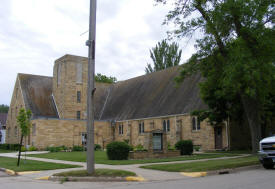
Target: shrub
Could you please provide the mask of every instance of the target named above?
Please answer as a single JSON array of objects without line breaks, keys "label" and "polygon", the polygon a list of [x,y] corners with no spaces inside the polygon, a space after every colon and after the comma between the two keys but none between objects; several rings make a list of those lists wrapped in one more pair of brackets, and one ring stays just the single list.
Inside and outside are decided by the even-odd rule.
[{"label": "shrub", "polygon": [[138,145],[134,147],[134,151],[147,151],[144,147],[143,145],[139,144]]},{"label": "shrub", "polygon": [[97,151],[98,151],[102,149],[101,145],[97,144],[94,145],[94,150]]},{"label": "shrub", "polygon": [[60,150],[63,151],[67,151],[68,149],[69,148],[63,145],[61,147],[60,145]]},{"label": "shrub", "polygon": [[0,149],[9,150],[10,149],[9,144],[0,144]]},{"label": "shrub", "polygon": [[84,147],[82,146],[73,146],[72,151],[84,151]]},{"label": "shrub", "polygon": [[200,151],[200,146],[194,146],[194,150],[196,151]]},{"label": "shrub", "polygon": [[133,145],[129,145],[130,149],[130,151],[134,151],[134,146]]},{"label": "shrub", "polygon": [[114,141],[116,142],[112,142],[107,145],[107,155],[109,160],[124,160],[128,159],[130,148],[130,147],[127,143],[123,142],[122,142]]},{"label": "shrub", "polygon": [[28,151],[37,151],[37,148],[33,146],[29,147]]},{"label": "shrub", "polygon": [[25,146],[22,146],[21,148],[21,152],[26,152],[27,150]]},{"label": "shrub", "polygon": [[60,152],[61,150],[61,148],[59,147],[48,147],[47,146],[46,151],[55,152]]},{"label": "shrub", "polygon": [[176,149],[180,150],[181,155],[191,155],[193,152],[193,144],[192,140],[180,140],[182,141],[178,141],[175,145]]}]

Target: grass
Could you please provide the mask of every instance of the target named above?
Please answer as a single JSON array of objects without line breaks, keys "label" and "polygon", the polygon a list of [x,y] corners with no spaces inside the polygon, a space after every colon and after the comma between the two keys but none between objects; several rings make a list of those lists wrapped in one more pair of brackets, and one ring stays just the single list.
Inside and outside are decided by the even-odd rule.
[{"label": "grass", "polygon": [[86,170],[82,170],[72,171],[65,172],[54,174],[54,176],[59,176],[70,177],[68,176],[77,177],[86,177],[90,176],[99,177],[122,177],[131,176],[135,176],[137,175],[133,172],[121,170],[109,169],[96,169],[94,174],[88,174]]},{"label": "grass", "polygon": [[5,153],[16,152],[11,150],[0,149],[0,153]]},{"label": "grass", "polygon": [[246,166],[259,164],[259,159],[255,156],[247,156],[249,157],[236,158],[224,160],[210,160],[202,162],[183,163],[173,164],[158,164],[145,166],[141,166],[141,168],[151,169],[164,171],[173,172],[193,172],[208,171],[226,169],[241,167]]},{"label": "grass", "polygon": [[0,157],[0,167],[13,170],[17,172],[26,171],[36,171],[45,170],[62,169],[69,168],[82,167],[80,166],[63,164],[51,163],[38,161],[30,160],[25,160],[22,158],[20,162],[20,166],[18,168],[17,165],[17,158],[14,158]]},{"label": "grass", "polygon": [[[145,159],[137,160],[108,160],[107,156],[105,151],[96,151],[95,154],[95,162],[98,164],[120,165],[136,164],[155,163],[164,162],[181,161],[190,160],[205,159],[212,158],[225,157],[229,157],[238,155],[239,154],[221,153],[215,153],[217,154],[212,153],[191,155],[192,156],[185,156],[166,158]],[[30,155],[28,156],[43,158],[61,160],[73,161],[78,162],[86,162],[86,152],[53,152],[55,153],[40,154],[36,154]]]}]

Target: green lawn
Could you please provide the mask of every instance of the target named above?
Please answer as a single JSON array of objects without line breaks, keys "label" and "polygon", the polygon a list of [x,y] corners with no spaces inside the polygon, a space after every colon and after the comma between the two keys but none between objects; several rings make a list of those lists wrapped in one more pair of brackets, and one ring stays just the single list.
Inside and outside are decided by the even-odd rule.
[{"label": "green lawn", "polygon": [[[200,154],[188,156],[174,157],[170,158],[154,159],[132,160],[109,160],[108,161],[107,156],[105,151],[96,151],[95,154],[95,162],[98,164],[120,165],[134,164],[155,163],[162,162],[181,161],[188,160],[205,159],[210,158],[225,157],[236,156],[237,154],[224,153],[212,154]],[[53,153],[41,154],[30,155],[28,156],[36,157],[52,159],[63,160],[81,162],[86,162],[86,152],[57,152]]]},{"label": "green lawn", "polygon": [[0,149],[0,153],[7,153],[14,152],[16,151],[8,150]]},{"label": "green lawn", "polygon": [[202,162],[183,163],[173,164],[158,164],[145,166],[141,166],[141,168],[151,169],[164,171],[175,172],[194,172],[207,171],[224,169],[241,167],[246,166],[259,164],[259,159],[255,156],[247,156],[249,157],[238,158],[223,160],[210,160]]},{"label": "green lawn", "polygon": [[121,170],[109,169],[96,169],[94,174],[89,174],[88,175],[87,170],[83,170],[71,171],[65,172],[54,174],[54,176],[62,176],[66,177],[70,176],[75,177],[82,177],[93,176],[97,177],[101,176],[110,177],[122,177],[131,176],[135,176],[137,175],[133,172]]},{"label": "green lawn", "polygon": [[0,157],[0,167],[13,170],[17,172],[24,171],[34,171],[45,170],[62,169],[69,168],[82,167],[80,166],[70,165],[64,164],[60,164],[44,162],[39,161],[27,160],[21,159],[19,168],[18,166],[17,168],[17,158],[14,158]]}]

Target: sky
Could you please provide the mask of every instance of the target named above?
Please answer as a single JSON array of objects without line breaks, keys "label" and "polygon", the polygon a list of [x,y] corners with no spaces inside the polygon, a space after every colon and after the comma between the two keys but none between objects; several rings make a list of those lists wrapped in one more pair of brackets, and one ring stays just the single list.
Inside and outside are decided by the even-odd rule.
[{"label": "sky", "polygon": [[[18,73],[25,73],[39,75],[52,76],[54,61],[66,54],[71,54],[81,56],[88,56],[88,47],[84,45],[88,38],[89,20],[89,0],[23,0],[1,0],[0,14],[0,103],[9,105],[15,82]],[[145,74],[145,68],[147,64],[151,62],[149,50],[157,44],[157,42],[167,37],[166,33],[171,27],[162,25],[165,16],[171,7],[160,5],[155,6],[154,0],[98,0],[97,11],[96,52],[96,72],[115,77],[119,80],[124,80]],[[182,56],[182,62],[188,59],[195,51],[192,41],[183,40],[178,42],[183,51]]]}]

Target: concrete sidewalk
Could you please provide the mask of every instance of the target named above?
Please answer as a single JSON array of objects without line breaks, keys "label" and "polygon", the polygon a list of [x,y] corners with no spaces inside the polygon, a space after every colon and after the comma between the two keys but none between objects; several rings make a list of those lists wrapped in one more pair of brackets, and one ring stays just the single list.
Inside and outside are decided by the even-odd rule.
[{"label": "concrete sidewalk", "polygon": [[[188,178],[188,177],[182,175],[178,172],[167,172],[154,170],[146,169],[139,168],[140,166],[156,164],[166,164],[183,163],[198,162],[211,160],[215,160],[230,159],[243,157],[250,156],[247,154],[243,154],[245,155],[242,155],[231,157],[209,158],[211,159],[190,160],[182,161],[166,162],[150,163],[142,164],[120,165],[116,165],[96,164],[95,167],[97,168],[118,169],[130,171],[134,172],[139,176],[140,176],[149,181],[157,181],[172,180]],[[42,171],[38,173],[22,175],[25,176],[35,178],[39,177],[50,176],[53,174],[66,171],[77,170],[82,169],[86,169],[86,162],[76,162],[60,160],[56,160],[43,158],[30,157],[26,157],[26,159],[46,162],[57,163],[65,164],[78,165],[83,166],[83,168],[61,169],[56,170]],[[17,158],[17,153],[0,153],[0,156],[4,157]],[[44,153],[48,153],[46,152],[41,152]]]}]

